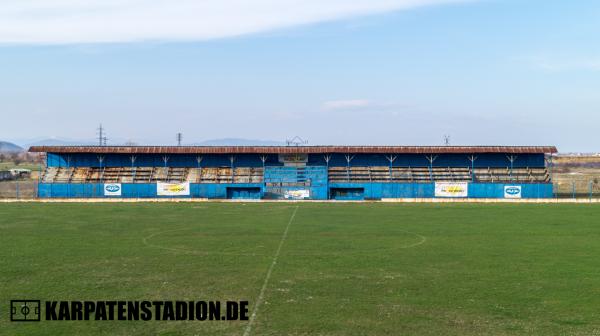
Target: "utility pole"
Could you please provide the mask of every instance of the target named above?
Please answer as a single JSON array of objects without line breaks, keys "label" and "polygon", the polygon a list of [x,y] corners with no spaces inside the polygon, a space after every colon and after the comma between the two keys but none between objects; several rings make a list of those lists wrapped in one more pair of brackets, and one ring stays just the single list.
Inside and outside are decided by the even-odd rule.
[{"label": "utility pole", "polygon": [[105,130],[102,125],[103,124],[100,124],[98,130],[97,128],[98,134],[98,145],[101,146],[106,146],[107,142],[107,138],[106,135]]},{"label": "utility pole", "polygon": [[103,141],[104,131],[102,124],[100,124],[98,129],[98,145],[101,146],[103,145]]}]

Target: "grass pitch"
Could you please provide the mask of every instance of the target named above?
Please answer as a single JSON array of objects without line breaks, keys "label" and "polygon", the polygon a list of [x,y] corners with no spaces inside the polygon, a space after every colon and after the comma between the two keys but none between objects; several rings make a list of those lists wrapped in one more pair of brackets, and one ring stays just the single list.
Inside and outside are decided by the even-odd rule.
[{"label": "grass pitch", "polygon": [[[344,335],[591,335],[600,333],[600,207],[595,205],[465,204],[383,204],[361,203],[328,204],[310,203],[44,204],[0,204],[0,335],[224,335]],[[179,322],[149,321],[47,321],[27,323],[9,322],[9,300],[21,298],[51,300],[250,300],[250,313],[257,314],[249,329],[247,321],[195,321]]]}]

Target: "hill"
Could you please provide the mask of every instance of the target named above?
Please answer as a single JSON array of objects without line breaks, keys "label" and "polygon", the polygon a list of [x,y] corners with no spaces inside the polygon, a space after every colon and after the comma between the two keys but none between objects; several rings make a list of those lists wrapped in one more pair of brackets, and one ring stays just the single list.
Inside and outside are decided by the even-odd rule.
[{"label": "hill", "polygon": [[285,144],[284,142],[269,140],[244,139],[241,138],[224,138],[220,139],[213,139],[191,144],[195,146],[280,146]]},{"label": "hill", "polygon": [[25,150],[21,147],[13,143],[4,141],[0,141],[0,153],[16,153],[24,151]]},{"label": "hill", "polygon": [[63,146],[84,145],[95,145],[98,143],[88,140],[67,139],[59,138],[48,138],[46,139],[42,139],[36,140],[26,144],[26,148],[33,146]]}]

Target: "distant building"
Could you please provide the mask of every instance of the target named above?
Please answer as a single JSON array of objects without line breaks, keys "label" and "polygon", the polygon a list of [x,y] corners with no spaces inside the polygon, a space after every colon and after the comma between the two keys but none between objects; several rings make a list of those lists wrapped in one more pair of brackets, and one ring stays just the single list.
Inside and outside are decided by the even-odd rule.
[{"label": "distant building", "polygon": [[11,174],[12,174],[14,178],[29,178],[31,175],[31,170],[29,169],[24,169],[14,168],[16,169],[11,169],[9,170]]},{"label": "distant building", "polygon": [[5,170],[7,171],[0,171],[0,181],[11,180],[14,178],[13,173],[12,175],[11,171]]}]

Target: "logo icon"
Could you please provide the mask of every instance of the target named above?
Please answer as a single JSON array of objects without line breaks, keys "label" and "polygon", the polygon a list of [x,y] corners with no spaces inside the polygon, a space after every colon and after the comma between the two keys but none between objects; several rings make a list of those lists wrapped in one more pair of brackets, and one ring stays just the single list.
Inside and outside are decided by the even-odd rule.
[{"label": "logo icon", "polygon": [[106,185],[106,190],[110,192],[118,192],[120,190],[120,186],[116,184],[108,184],[110,185]]},{"label": "logo icon", "polygon": [[504,197],[507,198],[521,198],[522,196],[522,190],[521,186],[505,186],[504,189]]},{"label": "logo icon", "polygon": [[181,192],[185,190],[185,187],[181,185],[170,185],[165,188],[170,192],[172,192],[176,193]]},{"label": "logo icon", "polygon": [[509,187],[506,189],[506,193],[510,195],[516,195],[520,193],[520,188],[514,187]]},{"label": "logo icon", "polygon": [[112,183],[114,184],[104,184],[104,195],[107,196],[121,196],[122,191],[122,187],[121,184],[117,183]]},{"label": "logo icon", "polygon": [[16,322],[40,322],[40,300],[11,300],[10,303],[11,309],[10,313],[11,321]]}]

